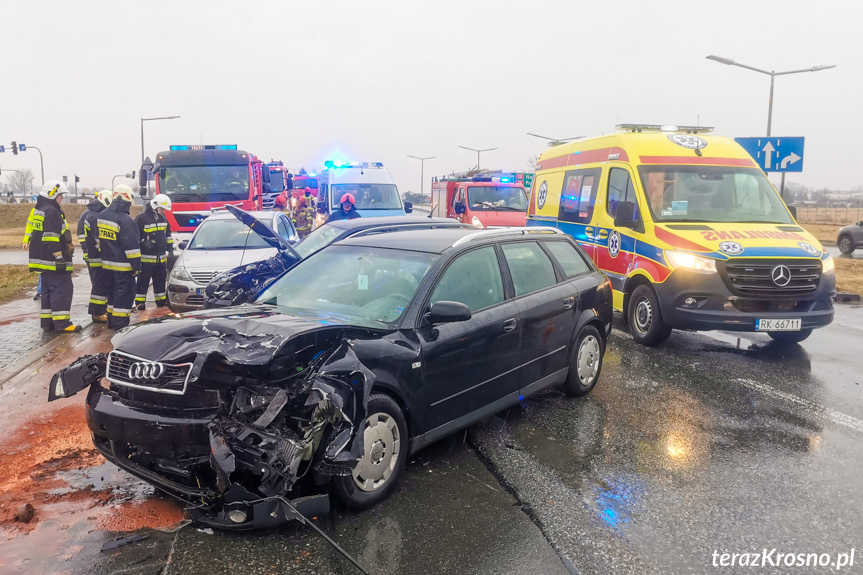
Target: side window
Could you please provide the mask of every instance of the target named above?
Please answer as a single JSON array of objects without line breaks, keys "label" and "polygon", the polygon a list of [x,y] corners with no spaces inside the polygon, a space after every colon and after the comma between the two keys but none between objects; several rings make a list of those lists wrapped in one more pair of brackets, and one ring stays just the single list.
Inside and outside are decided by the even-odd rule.
[{"label": "side window", "polygon": [[563,183],[558,221],[582,223],[589,223],[592,217],[596,199],[601,169],[594,169],[566,171]]},{"label": "side window", "polygon": [[583,274],[592,271],[590,267],[575,247],[568,242],[560,241],[548,241],[543,244],[549,251],[560,266],[568,278]]},{"label": "side window", "polygon": [[469,307],[472,312],[504,301],[504,293],[501,273],[495,249],[490,246],[470,251],[460,256],[450,264],[438,282],[432,293],[430,304],[439,301],[454,301],[463,303]]},{"label": "side window", "polygon": [[557,281],[552,262],[536,242],[521,242],[517,243],[509,243],[502,246],[506,260],[508,264],[517,296],[535,291],[542,288],[555,285]]},{"label": "side window", "polygon": [[287,224],[287,221],[285,217],[278,217],[278,226],[277,233],[285,239],[290,239],[291,232]]},{"label": "side window", "polygon": [[606,204],[607,214],[613,218],[616,213],[617,206],[620,202],[625,201],[633,202],[635,205],[634,219],[638,220],[640,217],[635,191],[632,180],[628,171],[620,168],[611,168],[608,180],[608,190]]}]

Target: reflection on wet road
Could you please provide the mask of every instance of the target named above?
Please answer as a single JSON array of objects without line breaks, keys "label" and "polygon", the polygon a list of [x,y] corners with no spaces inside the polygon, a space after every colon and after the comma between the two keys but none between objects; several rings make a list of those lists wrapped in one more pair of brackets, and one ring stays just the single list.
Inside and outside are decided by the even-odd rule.
[{"label": "reflection on wet road", "polygon": [[[843,553],[856,544],[863,505],[858,495],[863,430],[859,349],[861,310],[842,309],[846,322],[814,335],[804,345],[783,349],[759,334],[739,339],[735,334],[675,334],[666,346],[656,351],[643,348],[619,331],[613,332],[601,381],[590,397],[575,401],[554,390],[532,399],[503,418],[494,418],[473,429],[473,440],[523,502],[532,506],[547,535],[582,573],[706,573],[714,551],[742,553],[776,547],[785,552]],[[810,571],[783,568],[785,573]]]}]

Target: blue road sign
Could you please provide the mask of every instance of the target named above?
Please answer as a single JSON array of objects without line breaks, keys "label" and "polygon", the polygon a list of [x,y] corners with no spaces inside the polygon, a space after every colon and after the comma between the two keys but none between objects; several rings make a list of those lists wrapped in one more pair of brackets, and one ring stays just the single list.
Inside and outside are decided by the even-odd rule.
[{"label": "blue road sign", "polygon": [[762,170],[766,172],[803,172],[804,137],[745,137],[735,139],[753,158]]},{"label": "blue road sign", "polygon": [[26,145],[24,144],[19,144],[18,147],[19,151],[26,151]]},{"label": "blue road sign", "polygon": [[0,146],[0,153],[4,153],[5,151],[5,147],[1,145]]}]

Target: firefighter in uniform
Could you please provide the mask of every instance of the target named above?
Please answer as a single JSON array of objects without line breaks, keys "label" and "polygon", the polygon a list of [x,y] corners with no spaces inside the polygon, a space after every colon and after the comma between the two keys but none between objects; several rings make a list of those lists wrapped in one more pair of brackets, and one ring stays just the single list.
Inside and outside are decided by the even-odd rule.
[{"label": "firefighter in uniform", "polygon": [[306,200],[306,206],[310,208],[314,211],[316,208],[316,201],[312,193],[311,188],[306,187],[304,190],[304,196]]},{"label": "firefighter in uniform", "polygon": [[298,200],[294,221],[296,230],[301,240],[307,236],[311,231],[314,222],[315,212],[313,208],[307,205],[307,200],[306,196],[301,196]]},{"label": "firefighter in uniform", "polygon": [[168,257],[173,254],[173,241],[167,220],[164,215],[164,210],[171,210],[171,200],[166,194],[159,194],[147,203],[144,211],[135,220],[139,228],[141,252],[141,272],[138,276],[135,303],[138,310],[144,310],[147,291],[152,277],[154,296],[157,307],[167,307],[167,299],[166,286]]},{"label": "firefighter in uniform", "polygon": [[113,192],[109,190],[103,190],[97,193],[96,198],[88,204],[88,208],[80,217],[77,229],[78,240],[82,248],[84,259],[87,264],[92,286],[89,300],[88,311],[95,323],[107,323],[107,279],[103,270],[99,244],[97,225],[98,215],[109,206],[112,200]]},{"label": "firefighter in uniform", "polygon": [[67,189],[60,181],[50,180],[43,185],[33,212],[33,218],[29,249],[29,271],[34,272],[41,272],[43,283],[41,303],[41,325],[43,329],[57,331],[76,332],[81,330],[81,326],[72,324],[70,320],[70,312],[73,294],[73,286],[71,278],[74,243],[60,204]]},{"label": "firefighter in uniform", "polygon": [[128,185],[122,184],[114,188],[112,204],[107,209],[100,213],[97,222],[100,251],[103,265],[108,281],[108,299],[107,304],[108,328],[119,329],[129,325],[136,289],[135,277],[141,269],[140,235],[136,224],[129,214],[134,197],[133,191]]}]

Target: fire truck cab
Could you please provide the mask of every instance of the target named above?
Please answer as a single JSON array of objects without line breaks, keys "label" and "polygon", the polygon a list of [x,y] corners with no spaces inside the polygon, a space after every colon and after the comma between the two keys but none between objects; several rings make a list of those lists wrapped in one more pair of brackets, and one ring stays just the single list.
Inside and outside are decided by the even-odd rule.
[{"label": "fire truck cab", "polygon": [[445,178],[432,182],[432,216],[451,218],[479,228],[495,228],[513,226],[525,226],[528,202],[524,187],[519,183],[511,182],[509,178],[501,177]]}]

